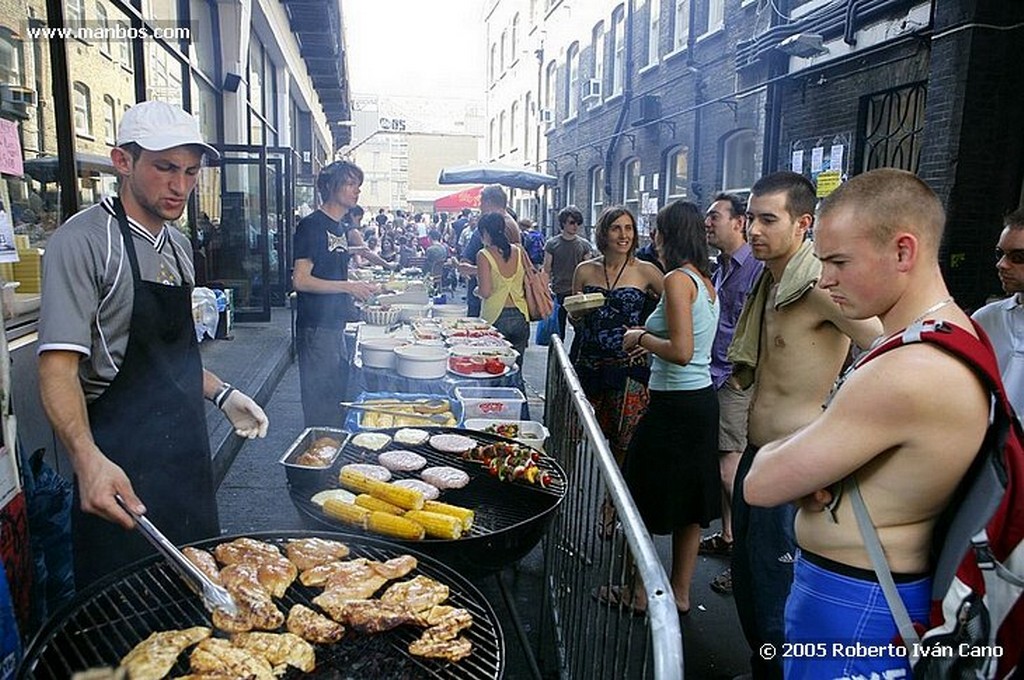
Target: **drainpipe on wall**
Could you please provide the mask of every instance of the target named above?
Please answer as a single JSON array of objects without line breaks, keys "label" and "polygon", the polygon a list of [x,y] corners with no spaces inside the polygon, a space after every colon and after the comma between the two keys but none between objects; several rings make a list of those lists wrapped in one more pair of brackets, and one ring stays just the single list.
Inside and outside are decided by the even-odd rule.
[{"label": "drainpipe on wall", "polygon": [[626,15],[623,22],[625,34],[625,59],[623,77],[624,82],[621,106],[613,135],[609,142],[604,165],[604,206],[610,206],[612,198],[612,180],[613,162],[628,119],[629,111],[633,95],[633,85],[632,81],[633,71],[633,0],[626,0]]},{"label": "drainpipe on wall", "polygon": [[[765,126],[763,146],[762,171],[762,176],[780,169],[779,164],[781,137],[782,97],[785,82],[780,80],[776,82],[771,82],[788,72],[789,56],[774,50],[768,56],[768,68],[767,79],[770,83],[766,89],[765,114]],[[787,0],[780,0],[781,8],[776,14],[788,15],[790,4]],[[857,0],[850,0],[851,4]]]}]

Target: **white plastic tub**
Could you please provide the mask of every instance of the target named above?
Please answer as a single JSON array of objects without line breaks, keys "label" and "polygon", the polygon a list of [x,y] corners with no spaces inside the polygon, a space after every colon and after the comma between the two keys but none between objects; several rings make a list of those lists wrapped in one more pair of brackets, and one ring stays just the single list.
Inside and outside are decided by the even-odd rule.
[{"label": "white plastic tub", "polygon": [[502,387],[456,387],[455,396],[463,405],[464,418],[468,419],[479,418],[499,420],[519,420],[521,412],[521,407],[526,401],[524,394],[516,388]]},{"label": "white plastic tub", "polygon": [[447,371],[448,353],[446,347],[439,347],[420,345],[406,345],[395,349],[394,352],[397,357],[396,367],[398,374],[404,377],[418,379],[438,379],[444,377]]},{"label": "white plastic tub", "polygon": [[[515,426],[518,430],[518,435],[511,438],[521,444],[542,450],[550,433],[543,424],[535,421],[524,421],[520,420],[510,421],[480,418],[473,418],[465,421],[463,427],[467,429],[482,432],[486,432],[494,426]],[[492,434],[501,434],[496,431]]]},{"label": "white plastic tub", "polygon": [[367,368],[394,369],[396,365],[395,349],[409,343],[409,341],[395,338],[375,338],[363,340],[359,344],[362,365]]}]

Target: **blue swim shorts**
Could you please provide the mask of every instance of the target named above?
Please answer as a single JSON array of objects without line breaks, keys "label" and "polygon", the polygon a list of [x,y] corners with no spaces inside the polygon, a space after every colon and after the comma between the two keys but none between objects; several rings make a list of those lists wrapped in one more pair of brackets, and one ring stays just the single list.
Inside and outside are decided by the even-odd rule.
[{"label": "blue swim shorts", "polygon": [[[868,678],[891,680],[911,677],[910,665],[902,644],[894,642],[898,631],[882,590],[872,572],[849,567],[800,551],[795,562],[793,583],[785,608],[785,647],[777,652],[782,655],[786,680],[861,680]],[[900,595],[914,621],[928,621],[932,580],[929,576],[895,576]]]}]

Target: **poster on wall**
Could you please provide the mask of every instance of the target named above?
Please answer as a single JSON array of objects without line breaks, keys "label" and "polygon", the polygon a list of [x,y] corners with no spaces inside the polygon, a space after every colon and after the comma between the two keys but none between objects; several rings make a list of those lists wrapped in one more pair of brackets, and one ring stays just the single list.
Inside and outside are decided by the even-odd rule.
[{"label": "poster on wall", "polygon": [[2,203],[0,203],[0,263],[11,263],[20,261],[15,241],[13,226],[9,213],[4,208]]}]

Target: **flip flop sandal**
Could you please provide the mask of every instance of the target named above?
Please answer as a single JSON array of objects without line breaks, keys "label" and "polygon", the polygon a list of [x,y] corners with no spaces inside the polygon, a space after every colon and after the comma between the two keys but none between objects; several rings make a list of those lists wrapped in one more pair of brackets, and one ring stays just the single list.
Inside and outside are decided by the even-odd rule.
[{"label": "flip flop sandal", "polygon": [[733,590],[731,568],[728,568],[716,576],[710,583],[710,588],[714,591],[720,594],[727,595],[731,594]]},{"label": "flip flop sandal", "polygon": [[613,586],[603,585],[592,589],[591,594],[592,598],[601,604],[624,612],[630,615],[639,617],[646,616],[646,609],[640,609],[634,605],[631,598],[627,599],[625,593],[629,592],[628,586],[614,585]]},{"label": "flip flop sandal", "polygon": [[726,557],[731,557],[733,548],[733,543],[725,540],[720,532],[701,538],[699,549],[699,554],[706,555]]}]

